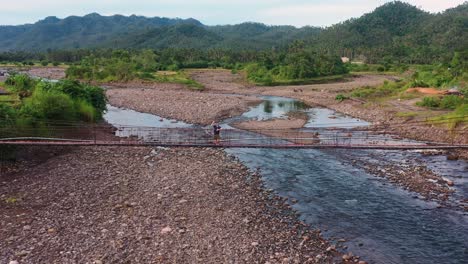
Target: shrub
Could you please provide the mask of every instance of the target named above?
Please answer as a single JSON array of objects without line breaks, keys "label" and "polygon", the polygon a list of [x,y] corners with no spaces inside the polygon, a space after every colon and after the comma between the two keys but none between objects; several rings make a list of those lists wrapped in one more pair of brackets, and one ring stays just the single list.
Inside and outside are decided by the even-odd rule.
[{"label": "shrub", "polygon": [[459,106],[464,103],[465,99],[464,99],[461,97],[454,95],[449,95],[444,97],[443,97],[441,101],[440,102],[440,108],[444,109],[448,109],[453,110],[457,108]]},{"label": "shrub", "polygon": [[440,106],[440,99],[435,97],[424,97],[422,101],[420,102],[415,103],[419,106],[425,107],[436,108]]},{"label": "shrub", "polygon": [[350,98],[342,94],[338,94],[335,98],[335,100],[339,101],[340,102],[344,101],[345,100]]},{"label": "shrub", "polygon": [[44,66],[48,66],[49,62],[47,61],[41,61],[41,65]]},{"label": "shrub", "polygon": [[72,99],[68,95],[58,92],[49,92],[39,89],[37,89],[30,98],[25,101],[21,109],[21,114],[25,116],[30,116],[34,118],[40,119],[57,120],[71,120],[75,119],[75,112],[74,103]]},{"label": "shrub", "polygon": [[21,99],[27,97],[31,95],[36,84],[37,84],[37,80],[34,79],[24,74],[15,74],[8,77],[5,82],[13,92],[19,93],[18,94]]},{"label": "shrub", "polygon": [[15,109],[9,105],[4,103],[0,103],[0,128],[6,126],[14,124],[16,117],[17,114]]},{"label": "shrub", "polygon": [[463,123],[467,123],[468,121],[468,104],[463,104],[459,106],[451,113],[441,116],[430,119],[430,122],[433,122],[434,124],[441,125],[447,125],[447,127],[451,130],[455,129],[457,126]]},{"label": "shrub", "polygon": [[82,120],[88,122],[93,122],[97,119],[95,118],[100,118],[100,115],[98,115],[94,107],[85,101],[81,100],[80,100],[76,102],[75,107],[76,110],[81,121]]}]

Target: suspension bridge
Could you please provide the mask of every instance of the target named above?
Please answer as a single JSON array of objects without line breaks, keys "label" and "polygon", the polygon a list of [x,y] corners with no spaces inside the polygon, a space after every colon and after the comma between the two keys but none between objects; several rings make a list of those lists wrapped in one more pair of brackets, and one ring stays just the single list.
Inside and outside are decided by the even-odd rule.
[{"label": "suspension bridge", "polygon": [[91,125],[68,126],[50,126],[40,129],[23,129],[16,127],[0,128],[0,146],[13,145],[62,146],[150,146],[173,147],[201,147],[224,148],[265,148],[288,149],[327,149],[331,148],[356,149],[422,150],[427,149],[468,149],[468,144],[457,144],[415,141],[401,138],[388,134],[384,131],[379,131],[368,129],[323,128],[242,130],[231,128],[222,130],[220,141],[214,140],[211,130],[201,127],[169,128],[119,126],[115,128],[107,126]]}]

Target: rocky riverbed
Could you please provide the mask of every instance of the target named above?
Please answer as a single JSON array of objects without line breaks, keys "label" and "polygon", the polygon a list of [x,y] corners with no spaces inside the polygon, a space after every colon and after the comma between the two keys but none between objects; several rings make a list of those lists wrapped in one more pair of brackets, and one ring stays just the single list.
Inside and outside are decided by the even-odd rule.
[{"label": "rocky riverbed", "polygon": [[139,84],[139,88],[133,88],[133,84],[122,88],[122,85],[116,86],[111,86],[107,91],[107,95],[110,103],[115,106],[119,107],[130,108],[142,112],[151,113],[163,117],[180,120],[194,124],[210,125],[212,121],[220,121],[224,119],[239,115],[248,110],[249,106],[261,102],[256,98],[251,96],[216,94],[191,91],[187,88],[176,85],[165,84],[149,86]]},{"label": "rocky riverbed", "polygon": [[250,172],[241,164],[221,151],[209,149],[117,148],[109,147],[82,147],[45,160],[33,166],[25,166],[13,173],[2,173],[0,189],[0,263],[86,263],[224,263],[228,262],[245,263],[333,263],[332,258],[337,254],[332,246],[320,237],[320,232],[305,227],[283,201],[262,188],[262,183],[258,175]]},{"label": "rocky riverbed", "polygon": [[[466,129],[461,133],[456,134],[448,133],[445,127],[439,126],[429,125],[423,122],[414,122],[407,126],[407,123],[413,121],[395,115],[396,113],[404,110],[397,106],[389,105],[385,107],[372,104],[367,104],[358,100],[346,100],[342,102],[335,100],[336,94],[345,94],[355,89],[360,87],[381,85],[384,81],[397,79],[396,77],[383,75],[361,75],[351,78],[347,81],[334,83],[293,86],[263,87],[256,86],[246,83],[241,75],[237,74],[233,74],[229,71],[223,70],[198,70],[192,72],[192,77],[205,86],[207,92],[222,93],[256,94],[278,96],[293,98],[300,100],[310,105],[317,105],[329,108],[336,111],[377,124],[387,124],[386,128],[389,133],[412,139],[425,141],[448,142],[467,144],[468,140]],[[468,152],[463,151],[457,154],[468,159]],[[427,109],[421,108],[420,111],[427,111]]]}]

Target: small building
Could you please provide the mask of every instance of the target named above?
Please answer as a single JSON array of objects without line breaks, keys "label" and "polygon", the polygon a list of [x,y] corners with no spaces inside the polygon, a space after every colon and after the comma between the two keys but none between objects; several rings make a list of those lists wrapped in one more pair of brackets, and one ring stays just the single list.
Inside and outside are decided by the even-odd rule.
[{"label": "small building", "polygon": [[341,57],[341,59],[343,63],[347,63],[350,62],[350,58],[346,57]]}]

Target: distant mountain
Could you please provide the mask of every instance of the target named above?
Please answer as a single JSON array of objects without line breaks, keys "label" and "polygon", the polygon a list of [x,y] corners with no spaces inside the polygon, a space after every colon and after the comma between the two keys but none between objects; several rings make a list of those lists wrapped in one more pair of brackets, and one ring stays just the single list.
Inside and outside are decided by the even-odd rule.
[{"label": "distant mountain", "polygon": [[300,38],[305,38],[318,33],[321,29],[309,27],[298,29],[291,26],[268,26],[258,23],[247,23],[231,26],[206,26],[194,19],[149,18],[138,16],[129,17],[118,15],[107,17],[94,13],[81,17],[73,16],[62,19],[54,17],[48,17],[34,24],[15,26],[0,26],[0,51],[14,50],[43,51],[50,49],[65,49],[111,47],[130,48],[208,48],[251,49],[265,49],[287,44],[293,40]]},{"label": "distant mountain", "polygon": [[133,32],[181,24],[203,26],[200,22],[194,19],[177,19],[161,18],[157,17],[153,18],[148,18],[140,16],[131,16],[129,17],[118,15],[108,17],[93,13],[83,17],[71,16],[64,19],[59,19],[55,17],[48,17],[34,24],[23,25],[19,26],[0,26],[0,50],[18,50],[41,51],[49,49],[60,49],[87,48],[99,46],[104,42],[108,42],[120,35],[124,35]]},{"label": "distant mountain", "polygon": [[93,13],[82,17],[73,16],[63,19],[49,17],[34,24],[18,26],[0,26],[0,51],[14,50],[37,51],[45,51],[49,49],[102,48],[194,48],[198,49],[219,48],[238,50],[264,50],[286,46],[296,40],[305,40],[308,45],[324,51],[354,58],[361,57],[371,62],[377,62],[388,56],[404,61],[415,62],[429,62],[437,58],[452,56],[454,51],[465,51],[468,40],[468,2],[442,13],[434,14],[428,13],[406,3],[395,1],[383,5],[370,13],[326,28],[308,27],[298,28],[290,26],[269,26],[258,23],[244,23],[236,25],[207,26],[194,19],[149,18],[140,16],[125,16],[117,15],[108,17]]},{"label": "distant mountain", "polygon": [[371,61],[378,61],[385,56],[407,58],[411,55],[414,62],[432,61],[435,57],[447,54],[452,55],[454,51],[466,51],[468,43],[468,1],[457,7],[438,14],[430,14],[406,3],[396,1],[385,4],[372,12],[356,19],[352,19],[325,29],[319,36],[311,41],[315,46],[339,52],[344,56],[353,57],[362,55]]}]

